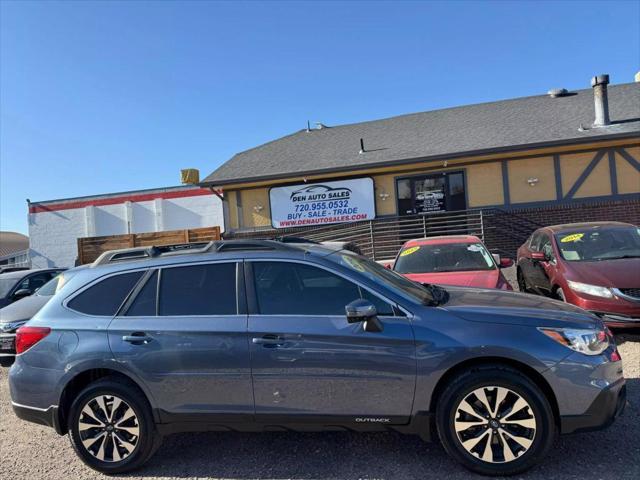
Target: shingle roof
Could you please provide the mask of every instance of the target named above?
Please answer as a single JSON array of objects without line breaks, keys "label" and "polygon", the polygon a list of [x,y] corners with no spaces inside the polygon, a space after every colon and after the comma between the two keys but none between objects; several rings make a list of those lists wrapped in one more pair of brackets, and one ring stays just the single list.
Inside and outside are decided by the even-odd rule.
[{"label": "shingle roof", "polygon": [[[601,139],[640,135],[640,83],[609,86],[608,90],[611,126],[603,128],[591,128],[594,118],[594,102],[592,89],[579,90],[567,96],[553,98],[547,95],[541,95],[411,114],[384,119],[320,129],[303,130],[237,154],[203,180],[202,185],[218,185],[291,176],[361,168],[420,159],[449,157],[560,144],[569,144]],[[360,155],[360,137],[364,139],[366,153]]]},{"label": "shingle roof", "polygon": [[29,238],[22,234],[16,232],[0,231],[0,258],[10,257],[18,253],[29,249]]}]

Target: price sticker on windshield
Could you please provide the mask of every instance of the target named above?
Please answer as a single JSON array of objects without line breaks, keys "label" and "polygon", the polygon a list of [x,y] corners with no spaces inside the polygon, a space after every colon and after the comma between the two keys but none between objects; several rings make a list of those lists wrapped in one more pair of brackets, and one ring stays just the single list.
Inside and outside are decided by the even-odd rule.
[{"label": "price sticker on windshield", "polygon": [[401,257],[413,254],[414,253],[420,249],[420,247],[418,246],[413,246],[415,247],[411,247],[401,252],[400,255]]},{"label": "price sticker on windshield", "polygon": [[584,235],[584,233],[576,233],[563,237],[561,240],[562,243],[567,243],[580,241]]}]

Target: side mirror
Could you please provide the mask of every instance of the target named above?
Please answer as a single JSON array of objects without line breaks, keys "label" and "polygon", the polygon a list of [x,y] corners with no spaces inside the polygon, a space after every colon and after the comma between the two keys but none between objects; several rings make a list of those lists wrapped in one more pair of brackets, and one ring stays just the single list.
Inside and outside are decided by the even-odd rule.
[{"label": "side mirror", "polygon": [[393,267],[392,263],[387,263],[383,266],[388,269],[392,269],[392,265]]},{"label": "side mirror", "polygon": [[33,291],[27,288],[23,289],[20,289],[15,292],[12,296],[13,300],[18,300],[31,295],[33,294]]},{"label": "side mirror", "polygon": [[513,266],[514,262],[513,260],[509,258],[504,257],[500,259],[499,266],[501,268],[508,268],[512,266]]},{"label": "side mirror", "polygon": [[534,261],[545,261],[546,259],[546,254],[545,256],[544,252],[531,252],[531,259]]},{"label": "side mirror", "polygon": [[363,299],[357,299],[347,305],[345,309],[348,323],[353,323],[364,322],[364,330],[368,332],[381,332],[383,329],[382,324],[377,317],[377,309],[370,301]]}]

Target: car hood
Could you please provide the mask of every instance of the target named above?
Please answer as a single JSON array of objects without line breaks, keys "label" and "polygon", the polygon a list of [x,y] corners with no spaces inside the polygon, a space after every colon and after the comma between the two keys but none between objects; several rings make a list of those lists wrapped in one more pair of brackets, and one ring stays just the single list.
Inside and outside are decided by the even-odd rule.
[{"label": "car hood", "polygon": [[0,324],[9,323],[20,321],[28,320],[44,306],[51,297],[51,296],[32,295],[15,302],[1,309],[0,310]]},{"label": "car hood", "polygon": [[640,280],[638,273],[640,270],[640,258],[628,258],[630,259],[607,260],[587,262],[566,262],[568,273],[567,277],[572,280],[605,287],[620,288],[635,288],[640,287]]},{"label": "car hood", "polygon": [[456,287],[444,287],[449,295],[447,301],[441,306],[458,317],[471,321],[537,326],[583,328],[593,328],[601,323],[597,317],[579,308],[569,304],[541,296],[498,290]]},{"label": "car hood", "polygon": [[426,273],[420,273],[402,274],[412,280],[421,283],[461,286],[467,287],[490,288],[495,288],[498,282],[500,273],[498,269],[493,270],[471,271],[448,272]]}]

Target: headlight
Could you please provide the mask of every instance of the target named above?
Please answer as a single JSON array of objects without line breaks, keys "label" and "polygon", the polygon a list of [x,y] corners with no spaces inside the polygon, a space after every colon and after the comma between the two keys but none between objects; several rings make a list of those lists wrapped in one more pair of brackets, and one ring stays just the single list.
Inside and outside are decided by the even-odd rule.
[{"label": "headlight", "polygon": [[607,298],[611,298],[614,296],[610,288],[598,286],[577,282],[567,280],[568,285],[572,290],[594,296],[602,297]]},{"label": "headlight", "polygon": [[598,355],[605,351],[609,345],[609,339],[605,330],[583,329],[555,328],[551,328],[539,327],[538,330],[559,343],[575,351],[588,355]]}]

